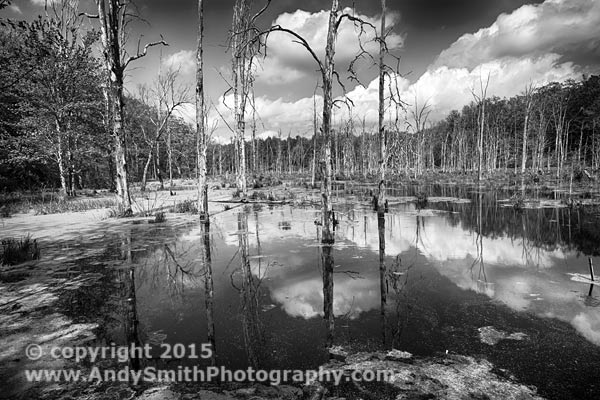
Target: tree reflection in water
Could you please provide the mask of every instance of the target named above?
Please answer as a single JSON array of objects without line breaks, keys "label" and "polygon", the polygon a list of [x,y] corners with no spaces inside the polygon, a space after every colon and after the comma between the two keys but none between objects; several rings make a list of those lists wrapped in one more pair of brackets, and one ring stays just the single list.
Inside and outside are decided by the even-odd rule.
[{"label": "tree reflection in water", "polygon": [[212,366],[216,366],[216,343],[215,334],[214,311],[214,290],[212,264],[211,251],[210,229],[210,225],[207,223],[200,222],[202,239],[202,263],[204,267],[205,304],[207,324],[207,338],[208,342],[211,346],[212,351],[210,361]]},{"label": "tree reflection in water", "polygon": [[385,213],[378,213],[378,224],[379,258],[380,295],[380,308],[381,322],[382,338],[384,346],[387,342],[387,317],[386,312],[388,288],[387,273],[385,262]]},{"label": "tree reflection in water", "polygon": [[259,298],[262,275],[260,270],[258,278],[253,275],[249,259],[248,226],[248,213],[245,209],[238,213],[238,240],[240,259],[241,285],[238,289],[240,296],[241,317],[242,323],[242,330],[246,352],[249,364],[253,367],[259,368],[262,362],[261,351],[264,346],[264,338],[259,316]]},{"label": "tree reflection in water", "polygon": [[139,336],[139,323],[137,309],[136,287],[135,276],[135,266],[132,259],[132,247],[131,230],[127,230],[122,240],[122,256],[125,262],[124,268],[117,269],[117,279],[120,284],[121,294],[120,299],[121,301],[120,308],[124,317],[123,324],[126,344],[128,345],[130,350],[129,359],[129,365],[132,369],[136,370],[140,368],[140,354],[136,354],[131,350],[135,347],[139,348],[141,344]]},{"label": "tree reflection in water", "polygon": [[335,322],[334,309],[333,311],[334,295],[333,290],[334,286],[333,275],[334,262],[333,251],[333,238],[328,241],[322,243],[321,252],[322,269],[323,289],[324,302],[323,309],[327,327],[327,338],[326,343],[328,347],[332,346],[334,338]]}]

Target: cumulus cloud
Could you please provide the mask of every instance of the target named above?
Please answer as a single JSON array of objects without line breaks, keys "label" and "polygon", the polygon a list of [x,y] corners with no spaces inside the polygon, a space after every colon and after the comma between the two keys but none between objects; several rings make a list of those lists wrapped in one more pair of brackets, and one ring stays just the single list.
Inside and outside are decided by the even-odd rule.
[{"label": "cumulus cloud", "polygon": [[[316,69],[316,64],[307,51],[298,44],[294,42],[295,38],[286,33],[280,32],[274,32],[269,36],[267,57],[257,71],[257,79],[264,83],[271,84],[287,83],[309,75]],[[329,11],[323,11],[312,13],[300,10],[290,13],[284,13],[278,16],[273,24],[294,31],[305,39],[320,59],[324,58],[328,27]],[[345,18],[339,27],[336,45],[336,63],[348,64],[361,51],[358,39],[361,29]],[[365,26],[364,31],[361,35],[361,41],[365,50],[376,55],[380,47],[374,40],[376,34],[372,27]],[[389,49],[396,49],[402,46],[403,38],[392,32],[387,39]],[[380,17],[373,17],[357,14],[355,16],[377,27],[380,25]],[[398,21],[398,14],[389,14],[386,22],[389,27]],[[352,9],[346,8],[342,13],[353,14]]]},{"label": "cumulus cloud", "polygon": [[[316,101],[317,114],[321,113],[323,101],[321,96],[316,96],[316,99],[310,98],[302,98],[296,101],[285,101],[281,98],[274,99],[270,99],[264,96],[260,96],[255,98],[255,104],[257,116],[257,135],[262,138],[270,136],[277,136],[279,131],[285,136],[290,132],[293,136],[297,135],[306,136],[312,135],[313,128],[312,124],[313,116],[314,101]],[[220,97],[215,110],[211,110],[209,114],[209,125],[216,122],[220,124],[219,135],[222,136],[229,135],[227,125],[233,127],[234,119],[232,110],[234,104],[233,95],[228,95],[224,97]],[[247,133],[250,126],[249,123],[252,113],[252,108],[250,104],[247,104],[246,113],[246,122]]]},{"label": "cumulus cloud", "polygon": [[194,73],[196,68],[196,55],[194,51],[190,50],[182,50],[172,54],[167,57],[163,60],[163,65],[168,68],[177,69],[183,74],[188,75]]},{"label": "cumulus cloud", "polygon": [[[555,81],[561,81],[578,76],[578,68],[571,62],[559,63],[560,56],[556,54],[547,54],[542,56],[517,58],[513,57],[494,60],[480,65],[473,69],[442,66],[427,70],[416,82],[411,85],[403,78],[398,78],[400,98],[408,104],[407,109],[413,108],[415,104],[423,105],[427,103],[431,109],[430,121],[434,122],[444,118],[452,109],[460,109],[465,105],[473,101],[471,90],[478,92],[481,80],[486,81],[489,74],[489,87],[487,92],[488,96],[509,97],[519,93],[531,82],[539,86]],[[367,88],[357,87],[347,95],[355,102],[354,114],[366,117],[367,122],[375,123],[377,119],[378,83],[378,78],[372,81]],[[394,107],[390,107],[385,119],[394,118]],[[403,113],[401,119],[410,118]]]},{"label": "cumulus cloud", "polygon": [[434,67],[442,66],[472,69],[481,64],[506,57],[517,57],[555,53],[562,54],[567,50],[581,46],[587,51],[591,51],[600,56],[600,3],[596,0],[547,0],[539,5],[525,5],[508,14],[501,14],[491,26],[470,34],[465,34],[439,55]]},{"label": "cumulus cloud", "polygon": [[[436,61],[414,83],[394,74],[386,80],[386,98],[390,98],[390,88],[407,104],[408,114],[391,103],[386,106],[385,123],[395,129],[411,129],[410,110],[417,104],[430,106],[429,122],[437,122],[454,109],[459,110],[473,100],[472,91],[478,92],[481,80],[489,79],[488,96],[509,97],[520,94],[530,82],[537,86],[579,78],[583,72],[594,72],[587,66],[581,66],[565,57],[566,52],[580,49],[582,54],[598,58],[600,54],[600,2],[592,0],[548,0],[538,5],[526,5],[508,14],[501,14],[491,26],[463,36],[440,54]],[[270,40],[269,55],[258,70],[265,82],[288,83],[314,73],[315,64],[301,47],[282,34],[274,33]],[[263,123],[259,124],[259,132],[267,135],[280,129],[285,133],[291,130],[293,134],[310,134],[313,104],[312,97],[290,101],[262,97],[257,100],[257,110]],[[294,30],[303,35],[322,57],[326,39],[327,11],[312,13],[299,11],[280,15],[274,23]],[[353,103],[352,117],[365,121],[368,128],[376,126],[378,113],[378,78],[374,78],[365,87],[357,86],[347,94]],[[342,25],[337,48],[338,62],[349,62],[357,51],[356,33],[351,22]],[[334,110],[334,123],[349,118],[348,110],[344,107]],[[392,35],[390,48],[402,46],[402,37]],[[319,95],[318,114],[321,114],[322,101]],[[377,19],[361,16],[376,25]],[[395,15],[389,23],[397,21]]]},{"label": "cumulus cloud", "polygon": [[[600,2],[592,0],[548,0],[540,5],[526,5],[509,14],[501,14],[492,25],[475,33],[464,35],[440,54],[438,58],[416,82],[412,83],[400,76],[390,76],[392,82],[386,81],[386,98],[390,97],[390,86],[407,105],[408,115],[393,104],[387,105],[386,120],[388,124],[400,121],[394,128],[407,129],[410,123],[410,110],[417,104],[428,104],[431,111],[429,122],[435,122],[443,118],[453,109],[460,109],[473,100],[472,91],[477,92],[481,81],[489,78],[488,96],[509,97],[520,93],[530,83],[540,86],[555,81],[560,82],[570,79],[577,79],[586,69],[564,58],[563,51],[580,47],[588,53],[600,55]],[[297,45],[278,37],[271,53],[276,65],[267,75],[273,81],[282,82],[295,79],[306,69],[303,64],[311,61]],[[279,16],[275,22],[294,29],[309,38],[309,42],[319,49],[324,47],[327,11],[312,14],[302,11]],[[286,124],[290,130],[311,120],[312,100],[306,99],[284,103],[281,99],[270,101],[264,98],[260,109],[271,114],[285,116],[285,123],[276,120],[279,127]],[[348,93],[348,97],[354,102],[353,116],[364,120],[370,126],[376,125],[378,112],[378,78],[374,78],[366,87],[358,86]],[[348,24],[340,36],[338,57],[347,61],[355,54],[357,44],[352,25]],[[336,111],[339,119],[349,118],[348,111],[343,108]],[[402,45],[402,38],[395,37],[392,47]]]},{"label": "cumulus cloud", "polygon": [[[507,58],[492,61],[479,65],[476,69],[441,67],[428,70],[413,84],[403,77],[394,75],[386,79],[385,96],[389,100],[391,91],[398,95],[407,105],[408,113],[389,101],[386,106],[385,120],[387,125],[400,129],[408,129],[407,120],[410,124],[410,110],[417,104],[423,105],[427,103],[431,111],[429,119],[433,123],[445,117],[451,110],[459,109],[473,101],[472,90],[477,92],[481,80],[486,80],[489,74],[488,96],[508,97],[521,93],[530,82],[540,86],[556,81],[562,82],[579,76],[580,69],[571,62],[560,63],[558,54],[547,54],[539,57]],[[313,98],[304,98],[293,101],[286,101],[281,98],[275,99],[260,96],[256,101],[256,108],[261,120],[258,125],[260,132],[276,132],[281,129],[285,133],[312,135]],[[374,78],[366,87],[358,86],[348,93],[348,97],[352,102],[352,117],[365,121],[368,128],[377,124],[378,114],[378,78]],[[348,108],[343,106],[334,110],[334,121],[342,121],[350,117]],[[317,95],[317,115],[320,116],[322,111],[322,97]],[[221,106],[220,111],[232,122],[232,117],[227,107]],[[226,103],[231,106],[234,102],[229,98]]]}]

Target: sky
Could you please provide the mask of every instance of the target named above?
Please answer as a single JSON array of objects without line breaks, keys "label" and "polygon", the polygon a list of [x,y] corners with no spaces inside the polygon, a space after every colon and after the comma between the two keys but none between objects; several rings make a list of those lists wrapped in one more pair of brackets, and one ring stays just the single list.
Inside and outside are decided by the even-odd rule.
[{"label": "sky", "polygon": [[[530,82],[538,86],[554,81],[562,81],[600,72],[600,0],[503,0],[493,1],[471,0],[388,0],[387,25],[393,26],[386,40],[392,56],[385,61],[398,70],[385,85],[399,92],[408,110],[397,112],[390,103],[386,108],[387,126],[391,129],[412,130],[411,109],[428,105],[430,123],[443,119],[452,109],[460,109],[473,100],[473,91],[478,92],[489,75],[488,96],[508,97],[521,93]],[[257,60],[255,85],[258,135],[262,137],[278,133],[311,136],[315,92],[318,114],[322,100],[315,63],[304,49],[284,34],[278,33],[270,35],[267,54]],[[138,38],[143,43],[164,37],[170,46],[152,48],[147,56],[133,63],[127,71],[126,87],[129,94],[136,96],[140,84],[154,85],[159,69],[179,68],[181,83],[193,89],[195,76],[195,56],[197,25],[197,2],[193,0],[136,0],[138,12],[142,19],[131,27],[129,51],[134,51]],[[231,76],[231,57],[227,50],[227,40],[231,25],[233,0],[205,0],[205,36],[204,41],[206,98],[212,106],[209,124],[218,123],[214,138],[225,142],[231,134],[223,118],[231,123],[231,96],[225,96]],[[354,104],[351,113],[344,107],[334,110],[334,122],[339,124],[351,117],[372,130],[377,120],[378,68],[371,59],[363,58],[357,65],[359,82],[348,79],[347,68],[360,49],[358,42],[376,58],[378,47],[373,41],[374,33],[369,27],[359,39],[358,31],[351,22],[341,24],[336,45],[336,67],[344,84],[345,94]],[[328,13],[331,2],[323,0],[273,0],[258,22],[262,29],[277,24],[296,31],[310,43],[320,58],[324,55]],[[341,8],[379,27],[381,15],[380,2],[375,0],[340,1]],[[0,12],[2,17],[27,20],[44,13],[44,0],[14,0],[9,8]],[[179,114],[191,123],[194,119],[193,105],[189,104],[179,109]],[[81,10],[93,10],[93,0],[80,0]],[[254,0],[254,9],[261,9],[265,1]],[[335,89],[335,96],[345,95],[340,86]]]}]

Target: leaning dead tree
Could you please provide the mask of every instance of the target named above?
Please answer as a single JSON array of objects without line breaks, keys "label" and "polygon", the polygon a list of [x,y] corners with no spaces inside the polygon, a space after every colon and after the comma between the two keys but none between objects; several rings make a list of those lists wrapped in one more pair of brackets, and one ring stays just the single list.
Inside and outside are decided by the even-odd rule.
[{"label": "leaning dead tree", "polygon": [[123,123],[124,107],[124,73],[130,63],[145,56],[150,47],[162,44],[167,45],[164,40],[148,43],[141,50],[139,41],[135,55],[129,55],[125,48],[128,36],[126,28],[133,15],[129,8],[131,0],[95,0],[98,11],[98,15],[83,14],[90,18],[99,19],[104,63],[109,76],[108,95],[112,120],[112,133],[115,149],[116,178],[117,194],[126,211],[130,212],[132,203],[129,189],[126,140]]}]

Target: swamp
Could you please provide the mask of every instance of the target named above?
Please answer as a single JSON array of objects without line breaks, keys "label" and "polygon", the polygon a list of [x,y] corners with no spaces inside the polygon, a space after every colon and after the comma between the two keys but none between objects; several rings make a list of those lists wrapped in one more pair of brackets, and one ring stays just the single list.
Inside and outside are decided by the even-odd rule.
[{"label": "swamp", "polygon": [[600,399],[600,30],[600,6],[597,0],[423,1],[303,1],[245,0],[170,2],[155,0],[0,0],[0,399],[167,400]]}]

